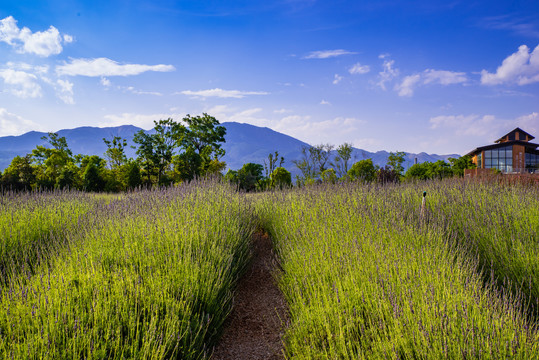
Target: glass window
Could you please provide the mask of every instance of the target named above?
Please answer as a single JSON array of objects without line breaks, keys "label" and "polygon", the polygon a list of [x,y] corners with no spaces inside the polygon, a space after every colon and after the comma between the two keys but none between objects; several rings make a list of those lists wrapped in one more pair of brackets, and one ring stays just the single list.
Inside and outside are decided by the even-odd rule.
[{"label": "glass window", "polygon": [[480,152],[477,157],[477,167],[480,168],[482,167],[482,156]]},{"label": "glass window", "polygon": [[491,150],[486,150],[485,152],[484,150],[485,159],[490,159],[492,156]]},{"label": "glass window", "polygon": [[492,159],[497,159],[499,158],[498,153],[498,149],[493,149],[492,151],[491,149],[492,157],[491,155]]},{"label": "glass window", "polygon": [[512,166],[512,158],[506,158],[506,164],[510,166]]}]

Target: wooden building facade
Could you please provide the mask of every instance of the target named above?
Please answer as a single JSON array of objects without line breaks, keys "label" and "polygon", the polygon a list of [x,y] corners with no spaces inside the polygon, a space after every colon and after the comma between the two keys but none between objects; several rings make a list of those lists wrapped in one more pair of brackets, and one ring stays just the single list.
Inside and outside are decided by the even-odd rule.
[{"label": "wooden building facade", "polygon": [[496,169],[504,173],[539,173],[539,145],[531,142],[535,137],[519,128],[517,128],[495,141],[492,145],[481,146],[475,149],[467,154],[477,166],[477,169]]}]

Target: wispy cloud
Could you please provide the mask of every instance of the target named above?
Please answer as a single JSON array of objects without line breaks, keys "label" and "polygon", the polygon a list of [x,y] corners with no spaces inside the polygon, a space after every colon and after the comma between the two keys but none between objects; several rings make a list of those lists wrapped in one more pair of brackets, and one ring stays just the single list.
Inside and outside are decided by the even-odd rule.
[{"label": "wispy cloud", "polygon": [[415,88],[421,79],[421,77],[418,73],[414,75],[406,76],[400,84],[395,85],[395,90],[398,91],[399,96],[412,96]]},{"label": "wispy cloud", "polygon": [[214,89],[203,90],[197,91],[186,90],[174,94],[181,94],[194,97],[203,98],[211,97],[226,98],[243,98],[247,96],[254,95],[268,95],[268,92],[254,91],[227,90],[216,88]]},{"label": "wispy cloud", "polygon": [[58,94],[58,96],[64,103],[69,104],[74,104],[73,92],[73,88],[74,84],[67,80],[58,79],[57,84],[59,89]]},{"label": "wispy cloud", "polygon": [[365,74],[369,72],[370,72],[370,67],[367,65],[361,65],[359,62],[355,64],[350,68],[349,69],[349,73],[352,74]]},{"label": "wispy cloud", "polygon": [[342,81],[343,79],[343,77],[337,74],[335,74],[334,77],[334,79],[332,83],[335,85],[336,85]]},{"label": "wispy cloud", "polygon": [[48,30],[42,32],[38,31],[33,33],[29,28],[25,27],[21,29],[18,27],[17,22],[12,15],[0,20],[0,41],[4,42],[14,47],[17,52],[22,53],[29,53],[44,57],[60,54],[63,49],[63,44],[73,42],[73,37],[67,34],[62,36],[54,26],[50,26]]},{"label": "wispy cloud", "polygon": [[[379,81],[377,85],[384,90],[386,90],[386,83],[389,82],[399,75],[399,70],[395,68],[394,67],[394,60],[384,60],[383,65],[383,71],[379,72]],[[381,58],[385,58],[388,56],[384,56]]]},{"label": "wispy cloud", "polygon": [[121,64],[113,60],[106,58],[96,58],[94,59],[71,59],[70,62],[56,67],[56,71],[57,75],[97,77],[116,76],[126,76],[137,75],[148,71],[165,72],[175,71],[174,66],[161,64],[157,65],[131,64]]},{"label": "wispy cloud", "polygon": [[468,82],[466,74],[462,72],[457,72],[442,70],[427,69],[422,73],[415,74],[407,76],[403,79],[401,83],[395,85],[394,90],[398,92],[399,96],[412,96],[416,87],[423,85],[432,84],[448,85]]},{"label": "wispy cloud", "polygon": [[307,59],[324,59],[336,57],[346,55],[350,55],[357,54],[356,52],[352,52],[347,50],[339,49],[335,49],[337,50],[331,50],[315,51],[311,52],[302,58]]},{"label": "wispy cloud", "polygon": [[536,19],[531,19],[528,17],[523,17],[509,14],[498,16],[486,17],[480,20],[478,24],[481,27],[489,29],[508,30],[522,36],[535,38],[539,38],[539,27]]},{"label": "wispy cloud", "polygon": [[539,82],[539,44],[530,54],[530,49],[525,45],[521,45],[518,50],[518,51],[508,56],[497,69],[496,73],[490,73],[486,70],[482,70],[481,75],[481,83],[485,85],[496,85],[506,83],[515,83],[519,85],[525,85],[537,82]]},{"label": "wispy cloud", "polygon": [[157,121],[161,119],[173,118],[174,120],[179,121],[183,118],[183,115],[172,113],[143,114],[129,113],[123,113],[119,115],[113,114],[105,115],[104,118],[105,120],[100,122],[97,126],[104,127],[109,127],[125,125],[132,125],[140,127],[144,129],[150,129],[154,127],[154,120]]},{"label": "wispy cloud", "polygon": [[4,108],[0,108],[0,136],[6,136],[19,135],[32,130],[42,130],[40,125],[9,112]]},{"label": "wispy cloud", "polygon": [[7,69],[3,70],[0,70],[0,76],[4,81],[5,84],[10,85],[9,92],[18,97],[23,98],[36,98],[42,96],[42,91],[41,87],[37,82],[37,76],[23,71],[19,71],[11,69]]}]

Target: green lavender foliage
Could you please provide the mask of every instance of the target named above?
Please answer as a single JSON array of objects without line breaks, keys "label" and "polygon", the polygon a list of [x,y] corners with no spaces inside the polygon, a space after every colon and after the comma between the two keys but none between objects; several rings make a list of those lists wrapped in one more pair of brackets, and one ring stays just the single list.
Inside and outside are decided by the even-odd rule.
[{"label": "green lavender foliage", "polygon": [[136,192],[103,205],[94,217],[81,226],[65,233],[70,248],[36,270],[35,275],[15,277],[9,287],[2,289],[0,317],[0,357],[20,359],[36,358],[47,359],[75,358],[80,359],[197,359],[207,357],[231,307],[232,290],[249,257],[248,244],[254,228],[253,218],[244,203],[229,187],[214,183],[199,183],[166,190]]},{"label": "green lavender foliage", "polygon": [[[476,247],[461,244],[462,238],[456,222],[437,220],[447,209],[440,205],[438,214],[434,209],[448,193],[460,193],[458,188],[469,184],[444,182],[385,186],[359,186],[354,184],[343,186],[317,187],[272,194],[258,204],[263,223],[272,235],[282,268],[280,286],[290,306],[291,324],[286,333],[285,344],[287,356],[292,359],[369,359],[390,358],[409,359],[474,358],[497,359],[517,358],[524,359],[537,357],[539,353],[537,324],[523,313],[522,295],[499,287],[496,282],[486,282],[481,265],[486,255],[475,251]],[[429,195],[427,209],[421,217],[421,195],[426,185]],[[532,220],[535,213],[531,212],[520,220],[523,225]],[[501,212],[505,200],[497,195],[492,201],[498,203]],[[464,220],[460,223],[463,227],[476,227],[477,223]],[[477,189],[470,189],[471,195],[483,189],[479,184]],[[490,230],[492,235],[502,230]],[[506,216],[511,216],[509,207]]]}]

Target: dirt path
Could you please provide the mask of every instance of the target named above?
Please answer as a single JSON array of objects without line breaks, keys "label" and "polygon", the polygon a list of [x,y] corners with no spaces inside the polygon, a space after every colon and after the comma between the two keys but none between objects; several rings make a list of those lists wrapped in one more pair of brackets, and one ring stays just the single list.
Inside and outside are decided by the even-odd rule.
[{"label": "dirt path", "polygon": [[253,259],[243,278],[239,282],[234,303],[234,307],[224,331],[223,335],[212,356],[211,360],[274,359],[284,359],[281,340],[285,326],[288,322],[288,315],[285,301],[271,274],[277,264],[272,249],[271,240],[267,234],[256,233],[253,238]]}]

